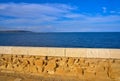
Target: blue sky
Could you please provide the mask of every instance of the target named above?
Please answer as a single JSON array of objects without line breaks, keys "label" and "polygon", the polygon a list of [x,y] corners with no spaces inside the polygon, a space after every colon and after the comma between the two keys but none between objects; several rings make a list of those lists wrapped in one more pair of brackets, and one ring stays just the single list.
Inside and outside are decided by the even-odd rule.
[{"label": "blue sky", "polygon": [[120,32],[120,0],[0,0],[0,30],[26,30],[38,32]]}]

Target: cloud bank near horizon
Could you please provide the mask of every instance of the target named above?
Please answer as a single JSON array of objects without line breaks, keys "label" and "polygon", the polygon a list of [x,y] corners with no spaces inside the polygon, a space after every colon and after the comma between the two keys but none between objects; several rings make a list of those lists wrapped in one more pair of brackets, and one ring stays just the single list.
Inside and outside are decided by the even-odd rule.
[{"label": "cloud bank near horizon", "polygon": [[[88,13],[82,12],[84,13],[78,12],[80,11],[78,7],[73,5],[64,4],[56,3],[52,4],[54,3],[35,4],[31,3],[0,3],[0,30],[16,29],[19,30],[27,30],[39,32],[88,32],[107,31],[120,31],[120,13],[119,13],[115,11],[107,11],[107,9],[106,7],[102,7],[100,8],[104,11],[94,14]],[[106,15],[105,13],[110,13]]]}]

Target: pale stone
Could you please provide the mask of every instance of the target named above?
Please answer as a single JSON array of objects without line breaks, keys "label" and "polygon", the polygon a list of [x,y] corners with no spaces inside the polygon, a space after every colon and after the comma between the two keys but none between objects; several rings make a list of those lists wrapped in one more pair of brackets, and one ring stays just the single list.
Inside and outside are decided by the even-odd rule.
[{"label": "pale stone", "polygon": [[92,79],[96,77],[95,72],[92,72],[84,71],[84,78],[91,79]]},{"label": "pale stone", "polygon": [[69,58],[68,63],[69,66],[73,65],[75,60],[73,59],[75,58]]},{"label": "pale stone", "polygon": [[86,68],[86,72],[96,73],[94,72],[96,72],[94,67],[89,66],[89,67]]},{"label": "pale stone", "polygon": [[23,47],[12,47],[11,50],[11,54],[22,55],[28,55],[27,50],[29,49],[26,47],[27,48]]},{"label": "pale stone", "polygon": [[58,74],[65,74],[66,73],[64,69],[61,67],[60,67],[56,69],[55,73]]},{"label": "pale stone", "polygon": [[57,67],[55,73],[61,75],[70,75],[71,73],[69,68],[62,67],[58,67],[58,69]]},{"label": "pale stone", "polygon": [[22,66],[23,64],[25,66],[29,64],[28,60],[23,60]]},{"label": "pale stone", "polygon": [[64,55],[65,53],[65,52],[64,48],[48,48],[48,52],[47,56],[66,56]]},{"label": "pale stone", "polygon": [[110,53],[110,58],[115,58],[120,59],[120,49],[116,49],[112,50],[111,48]]},{"label": "pale stone", "polygon": [[80,66],[83,68],[87,68],[89,65],[89,63],[87,62],[85,63],[80,63]]},{"label": "pale stone", "polygon": [[40,56],[41,61],[42,60],[46,60],[47,56]]},{"label": "pale stone", "polygon": [[13,81],[21,81],[23,79],[19,78],[17,78]]},{"label": "pale stone", "polygon": [[[24,73],[29,73],[30,71],[30,67],[31,69],[30,65],[26,65],[28,66],[24,66],[22,70]],[[37,68],[35,71],[32,71],[37,73],[37,70],[36,72]]]},{"label": "pale stone", "polygon": [[12,54],[11,51],[12,47],[10,46],[0,46],[0,54]]},{"label": "pale stone", "polygon": [[43,67],[39,67],[38,65],[37,69],[38,67],[38,73],[42,73],[43,71]]},{"label": "pale stone", "polygon": [[120,59],[115,59],[117,60],[114,60],[116,64],[120,65]]},{"label": "pale stone", "polygon": [[59,66],[66,66],[67,65],[67,61],[68,59],[63,57],[61,61],[60,59]]},{"label": "pale stone", "polygon": [[28,50],[28,55],[33,55],[46,56],[48,55],[48,48],[36,47],[30,47]]},{"label": "pale stone", "polygon": [[113,78],[120,78],[120,64],[116,63],[112,63],[114,64],[111,64],[111,68],[110,77]]},{"label": "pale stone", "polygon": [[37,67],[35,66],[30,66],[30,68],[29,68],[31,73],[37,73],[38,71],[37,72]]},{"label": "pale stone", "polygon": [[107,72],[103,71],[104,72],[100,71],[98,72],[96,72],[96,77],[101,78],[108,78],[108,76]]},{"label": "pale stone", "polygon": [[23,72],[24,70],[23,66],[24,67],[25,66],[19,65],[21,66],[15,66],[14,64],[14,71]]},{"label": "pale stone", "polygon": [[106,62],[99,62],[99,65],[97,66],[102,66],[106,68],[110,67],[109,66],[109,64],[106,60]]},{"label": "pale stone", "polygon": [[31,66],[34,65],[34,59],[32,58],[30,58],[29,57],[28,62]]},{"label": "pale stone", "polygon": [[96,72],[104,72],[105,70],[106,69],[102,66],[99,65],[95,67]]},{"label": "pale stone", "polygon": [[20,47],[14,46],[16,47],[12,46],[0,46],[0,54],[10,54],[25,55],[31,55],[46,56],[57,56],[72,57],[79,57],[94,58],[115,58],[119,59],[120,57],[120,49],[97,49],[93,48],[95,49],[85,48],[57,48],[41,47]]},{"label": "pale stone", "polygon": [[13,67],[11,63],[10,62],[7,66],[8,71],[9,70],[13,70]]},{"label": "pale stone", "polygon": [[50,60],[49,62],[48,60],[48,64],[45,66],[45,70],[49,73],[53,73],[53,71],[55,71],[56,64],[55,60]]},{"label": "pale stone", "polygon": [[66,57],[86,57],[87,50],[83,48],[84,49],[80,48],[66,48]]},{"label": "pale stone", "polygon": [[35,65],[39,67],[42,67],[43,63],[43,60],[41,59],[37,60],[35,60]]},{"label": "pale stone", "polygon": [[1,69],[6,69],[6,66],[5,65],[1,65],[0,68]]},{"label": "pale stone", "polygon": [[110,58],[110,51],[107,49],[87,49],[87,58]]},{"label": "pale stone", "polygon": [[81,67],[77,67],[75,69],[74,67],[74,71],[79,75],[82,75],[83,69]]},{"label": "pale stone", "polygon": [[56,72],[52,70],[53,71],[49,70],[48,73],[49,74],[54,74]]},{"label": "pale stone", "polygon": [[85,58],[80,58],[80,63],[85,63]]},{"label": "pale stone", "polygon": [[50,57],[52,56],[48,57],[47,58],[48,62],[50,60],[54,60],[56,58],[54,57]]}]

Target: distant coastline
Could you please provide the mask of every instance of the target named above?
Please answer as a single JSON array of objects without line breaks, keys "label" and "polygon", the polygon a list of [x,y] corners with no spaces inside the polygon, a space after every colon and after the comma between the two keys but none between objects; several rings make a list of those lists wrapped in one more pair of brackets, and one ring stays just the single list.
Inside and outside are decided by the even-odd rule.
[{"label": "distant coastline", "polygon": [[18,33],[16,32],[24,33],[34,33],[31,31],[19,30],[1,30],[0,32],[1,32],[5,33],[3,32],[7,33],[5,32],[10,33],[15,33],[13,32]]}]

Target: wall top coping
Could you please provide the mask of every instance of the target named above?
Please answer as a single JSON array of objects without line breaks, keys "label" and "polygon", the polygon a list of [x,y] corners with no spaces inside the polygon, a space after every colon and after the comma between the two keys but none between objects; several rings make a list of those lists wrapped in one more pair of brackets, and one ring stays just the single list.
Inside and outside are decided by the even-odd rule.
[{"label": "wall top coping", "polygon": [[0,54],[9,54],[24,55],[32,55],[47,56],[55,56],[70,57],[78,57],[93,58],[113,58],[120,59],[120,49],[112,49],[96,48],[65,48],[49,47],[30,47],[14,46],[0,46]]}]

